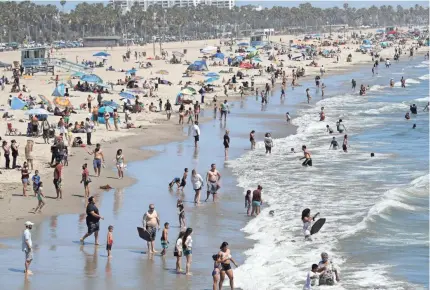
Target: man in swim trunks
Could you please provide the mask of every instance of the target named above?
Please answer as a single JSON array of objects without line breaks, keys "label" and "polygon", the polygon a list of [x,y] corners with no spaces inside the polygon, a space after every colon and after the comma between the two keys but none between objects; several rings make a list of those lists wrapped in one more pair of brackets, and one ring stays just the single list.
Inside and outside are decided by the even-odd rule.
[{"label": "man in swim trunks", "polygon": [[205,201],[206,202],[209,198],[210,194],[213,194],[213,201],[215,201],[215,195],[217,194],[217,190],[220,188],[219,183],[219,179],[220,181],[221,177],[220,173],[216,170],[216,166],[215,164],[211,164],[211,168],[207,173],[206,177],[207,187],[207,197]]},{"label": "man in swim trunks", "polygon": [[302,164],[302,166],[312,166],[312,161],[310,152],[308,151],[305,145],[304,146],[303,144],[302,149],[304,153],[304,157],[300,158],[300,160],[302,159],[306,159],[305,160]]},{"label": "man in swim trunks", "polygon": [[330,144],[329,148],[330,150],[333,146],[334,151],[335,150],[339,149],[338,148],[338,142],[337,142],[335,137],[334,136]]},{"label": "man in swim trunks", "polygon": [[149,253],[156,253],[155,248],[154,246],[157,229],[159,230],[160,228],[160,220],[158,214],[155,210],[155,206],[154,204],[150,204],[149,206],[149,210],[144,214],[142,222],[143,222],[143,226],[144,230],[148,232],[150,237],[150,241],[147,241],[147,244]]}]

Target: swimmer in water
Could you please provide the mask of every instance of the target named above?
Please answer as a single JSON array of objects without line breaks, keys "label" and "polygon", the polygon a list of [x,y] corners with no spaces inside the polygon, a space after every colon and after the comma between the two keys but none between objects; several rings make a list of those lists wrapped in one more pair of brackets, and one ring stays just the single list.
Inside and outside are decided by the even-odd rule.
[{"label": "swimmer in water", "polygon": [[412,130],[413,129],[417,128],[416,127],[416,124],[413,124]]},{"label": "swimmer in water", "polygon": [[342,123],[342,119],[339,119],[338,123],[337,121],[336,123],[337,131],[342,134],[345,130],[346,132],[346,128]]},{"label": "swimmer in water", "polygon": [[328,124],[327,126],[326,124],[327,132],[329,132],[329,134],[333,134],[333,132],[334,132],[332,128],[330,128]]},{"label": "swimmer in water", "polygon": [[406,120],[410,120],[410,116],[409,112],[406,112],[405,117]]},{"label": "swimmer in water", "polygon": [[312,166],[312,161],[311,154],[307,149],[305,145],[302,146],[302,150],[304,153],[304,157],[300,158],[300,160],[305,159],[305,160],[302,164],[302,166]]},{"label": "swimmer in water", "polygon": [[339,149],[338,148],[338,142],[337,142],[335,137],[334,136],[330,144],[329,148],[330,150],[333,146],[334,151],[335,150]]}]

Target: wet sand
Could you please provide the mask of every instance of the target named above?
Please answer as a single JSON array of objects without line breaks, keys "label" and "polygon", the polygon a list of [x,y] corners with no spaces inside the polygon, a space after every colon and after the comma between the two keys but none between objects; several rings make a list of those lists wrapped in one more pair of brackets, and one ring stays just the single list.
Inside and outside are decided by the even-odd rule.
[{"label": "wet sand", "polygon": [[[244,260],[244,251],[252,247],[252,241],[245,239],[244,234],[240,231],[249,219],[245,214],[243,190],[236,187],[236,181],[228,168],[228,162],[224,163],[224,152],[222,144],[222,137],[227,127],[231,132],[230,159],[238,157],[250,147],[248,137],[250,129],[256,130],[259,140],[265,131],[271,131],[277,138],[294,132],[294,126],[285,126],[283,115],[285,110],[278,97],[272,97],[266,111],[261,111],[261,104],[251,97],[233,104],[226,126],[217,119],[204,123],[201,127],[201,140],[199,150],[194,149],[192,137],[176,142],[144,148],[156,155],[146,160],[130,163],[126,173],[138,181],[129,188],[111,190],[98,197],[97,204],[105,220],[101,222],[100,241],[103,245],[94,247],[94,240],[91,236],[85,246],[80,246],[79,239],[86,231],[85,214],[78,215],[74,214],[54,216],[44,221],[32,231],[35,250],[33,268],[35,275],[26,281],[22,275],[23,254],[20,248],[20,240],[16,238],[1,240],[8,250],[0,249],[0,260],[3,261],[0,270],[0,276],[9,277],[4,283],[8,289],[49,289],[62,285],[63,289],[148,289],[211,289],[212,254],[216,254],[222,241],[228,241],[234,257],[240,265]],[[187,184],[184,194],[169,190],[167,185],[173,177],[182,175],[183,168],[196,169],[204,177],[211,163],[216,163],[222,175],[221,186],[218,202],[209,201],[196,207],[192,202],[194,194],[191,184]],[[163,223],[167,221],[172,225],[169,234],[170,245],[166,257],[148,255],[146,245],[137,235],[136,227],[141,225],[141,220],[150,203],[154,203]],[[192,277],[175,274],[175,261],[173,255],[173,246],[179,230],[176,202],[179,197],[184,199],[187,225],[194,229]],[[110,224],[115,225],[114,236],[113,257],[110,262],[106,256],[105,247],[107,228]],[[184,126],[182,135],[186,137],[190,131],[188,126]],[[204,112],[206,118],[213,118],[213,111]],[[157,249],[161,250],[158,233],[156,240]],[[18,232],[22,231],[21,221],[16,226]],[[265,120],[265,114],[272,117]],[[279,113],[279,120],[273,117]],[[206,197],[203,191],[202,200]],[[293,102],[294,96],[289,101]]]}]

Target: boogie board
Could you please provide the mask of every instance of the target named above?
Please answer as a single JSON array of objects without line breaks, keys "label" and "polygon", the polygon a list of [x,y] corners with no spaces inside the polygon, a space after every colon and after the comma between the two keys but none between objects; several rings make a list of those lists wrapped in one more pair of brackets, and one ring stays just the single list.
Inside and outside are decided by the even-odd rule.
[{"label": "boogie board", "polygon": [[319,231],[325,223],[326,221],[326,219],[325,218],[321,218],[317,220],[313,225],[310,232],[311,232],[311,235],[318,233]]},{"label": "boogie board", "polygon": [[150,234],[142,228],[141,227],[137,227],[137,232],[138,230],[139,237],[146,241],[151,241],[150,236]]}]

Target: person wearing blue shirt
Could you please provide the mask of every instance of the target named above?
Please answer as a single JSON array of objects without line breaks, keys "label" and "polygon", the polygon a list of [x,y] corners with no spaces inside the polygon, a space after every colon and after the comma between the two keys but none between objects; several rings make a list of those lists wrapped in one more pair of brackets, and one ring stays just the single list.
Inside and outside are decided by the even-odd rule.
[{"label": "person wearing blue shirt", "polygon": [[39,173],[38,170],[35,170],[35,173],[32,177],[33,186],[33,190],[35,195],[36,196],[40,181],[41,178],[40,177],[38,173]]}]

